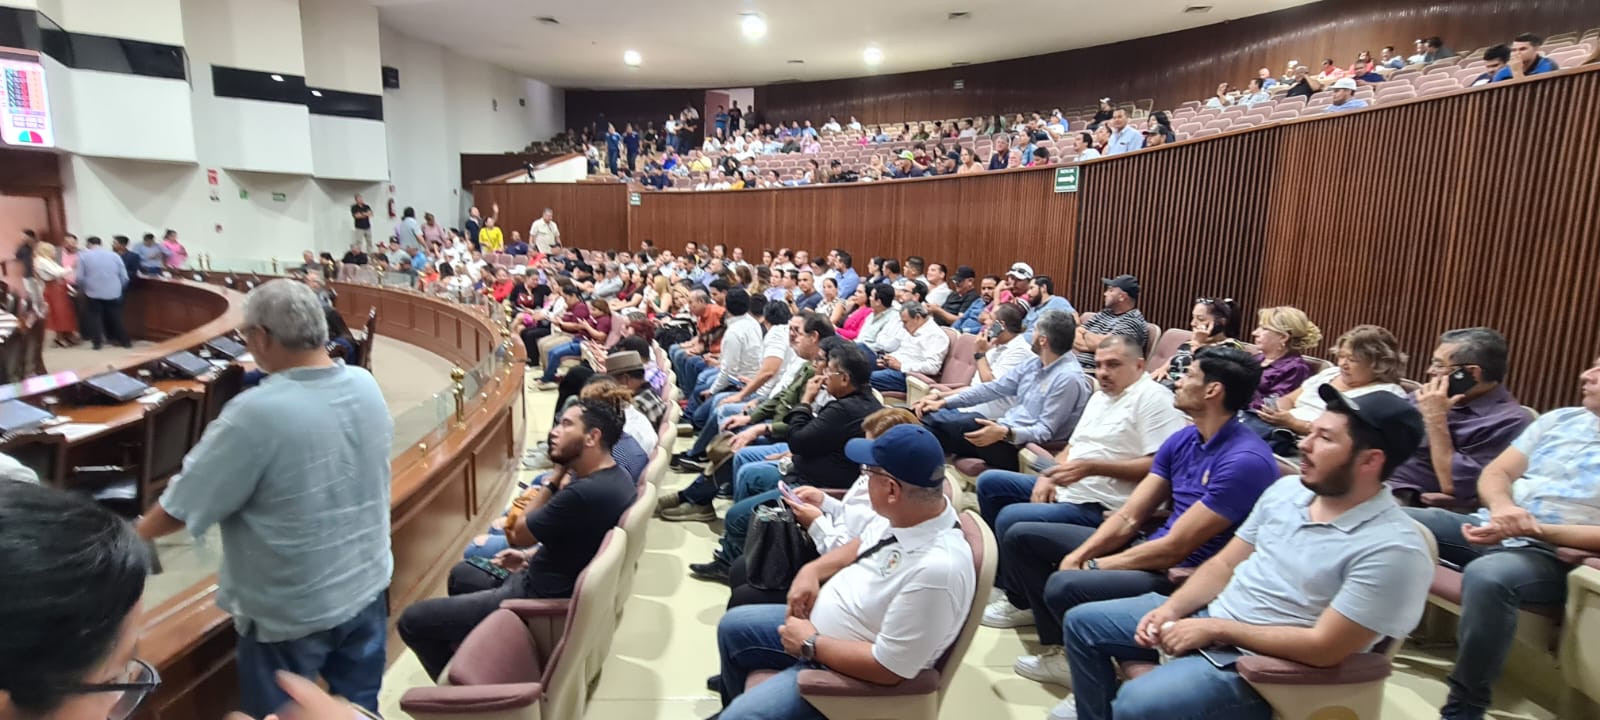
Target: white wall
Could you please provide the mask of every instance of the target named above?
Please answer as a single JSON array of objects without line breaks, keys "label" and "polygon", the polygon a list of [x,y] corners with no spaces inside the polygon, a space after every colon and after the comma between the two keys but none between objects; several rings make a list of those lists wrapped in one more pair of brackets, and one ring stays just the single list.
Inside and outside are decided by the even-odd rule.
[{"label": "white wall", "polygon": [[299,0],[301,41],[303,48],[305,75],[308,86],[377,95],[382,92],[378,9],[368,0]]},{"label": "white wall", "polygon": [[524,82],[524,95],[527,100],[528,123],[533,135],[533,140],[547,140],[565,130],[565,91],[528,77]]},{"label": "white wall", "polygon": [[180,0],[59,0],[59,11],[54,15],[41,5],[49,16],[63,27],[75,32],[183,46],[185,42]]},{"label": "white wall", "polygon": [[[301,75],[306,74],[302,44],[299,0],[181,0],[184,35],[194,74],[209,74],[209,65],[213,64],[236,68]],[[83,0],[63,0],[69,4]]]}]

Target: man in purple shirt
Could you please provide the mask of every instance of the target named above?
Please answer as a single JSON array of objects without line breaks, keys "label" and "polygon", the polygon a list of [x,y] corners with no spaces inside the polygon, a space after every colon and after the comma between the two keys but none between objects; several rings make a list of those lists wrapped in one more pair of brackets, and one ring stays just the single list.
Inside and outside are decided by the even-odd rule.
[{"label": "man in purple shirt", "polygon": [[1504,336],[1491,328],[1478,327],[1448,331],[1441,336],[1429,369],[1430,380],[1410,398],[1423,417],[1427,435],[1419,448],[1386,482],[1405,504],[1419,505],[1422,493],[1445,493],[1454,496],[1459,503],[1476,505],[1478,477],[1484,466],[1501,454],[1531,421],[1515,397],[1502,385],[1507,369],[1508,346]]}]

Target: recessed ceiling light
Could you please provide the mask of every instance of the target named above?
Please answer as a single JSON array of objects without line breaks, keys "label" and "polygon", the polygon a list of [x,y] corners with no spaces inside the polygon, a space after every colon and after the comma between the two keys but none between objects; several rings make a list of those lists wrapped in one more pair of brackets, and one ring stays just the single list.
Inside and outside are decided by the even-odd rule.
[{"label": "recessed ceiling light", "polygon": [[787,60],[787,64],[796,65],[805,63],[804,59],[791,59]]},{"label": "recessed ceiling light", "polygon": [[1186,7],[1183,11],[1186,14],[1195,14],[1206,13],[1213,9],[1213,6],[1209,5],[1191,5]]},{"label": "recessed ceiling light", "polygon": [[637,67],[641,64],[642,60],[640,53],[635,50],[626,50],[623,55],[623,60],[625,65]]},{"label": "recessed ceiling light", "polygon": [[962,20],[969,19],[972,14],[968,11],[956,11],[947,13],[947,20]]},{"label": "recessed ceiling light", "polygon": [[548,16],[542,16],[535,18],[539,23],[550,25],[559,25],[560,23],[556,18]]},{"label": "recessed ceiling light", "polygon": [[284,77],[279,74],[271,74],[270,79],[277,82],[284,82]]},{"label": "recessed ceiling light", "polygon": [[322,97],[323,93],[318,90],[310,90],[312,97]]},{"label": "recessed ceiling light", "polygon": [[882,62],[883,56],[881,49],[874,47],[867,47],[863,53],[863,59],[866,64],[871,65],[877,65]]},{"label": "recessed ceiling light", "polygon": [[764,19],[760,15],[753,13],[747,13],[743,15],[741,22],[741,29],[743,36],[750,40],[756,40],[764,37],[767,32],[767,25]]}]

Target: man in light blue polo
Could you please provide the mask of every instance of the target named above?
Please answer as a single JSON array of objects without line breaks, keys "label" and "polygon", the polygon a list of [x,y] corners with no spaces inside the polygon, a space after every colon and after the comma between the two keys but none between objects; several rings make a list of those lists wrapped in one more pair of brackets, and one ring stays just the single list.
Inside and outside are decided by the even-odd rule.
[{"label": "man in light blue polo", "polygon": [[242,331],[256,363],[269,374],[259,386],[229,401],[184,461],[182,469],[139,523],[139,534],[149,540],[184,530],[199,538],[215,524],[223,536],[218,605],[232,616],[239,636],[235,653],[243,712],[265,718],[289,701],[274,677],[279,670],[326,682],[332,692],[375,713],[386,658],[387,592],[393,566],[390,544],[390,462],[393,424],[378,384],[367,371],[332,361],[326,352],[327,328],[323,306],[309,286],[289,280],[273,280],[253,290],[244,302]]},{"label": "man in light blue polo", "polygon": [[[1317,667],[1332,667],[1388,637],[1405,637],[1420,621],[1432,576],[1433,561],[1421,533],[1382,482],[1415,451],[1425,432],[1419,412],[1402,398],[1384,393],[1350,399],[1329,386],[1319,391],[1328,408],[1302,443],[1302,476],[1283,478],[1266,491],[1234,538],[1168,599],[1156,594],[1080,605],[1065,613],[1065,638],[1074,694],[1051,711],[1051,719],[1140,720],[1171,717],[1181,709],[1187,718],[1271,720],[1272,707],[1228,664],[1223,670],[1197,651],[1207,649],[1265,655]],[[1157,648],[1172,658],[1151,672],[1118,688],[1113,660],[1157,661]]]},{"label": "man in light blue polo", "polygon": [[1143,148],[1145,144],[1145,139],[1143,134],[1132,126],[1125,110],[1119,109],[1113,111],[1112,117],[1108,124],[1110,132],[1110,138],[1103,154],[1109,156],[1129,152]]}]

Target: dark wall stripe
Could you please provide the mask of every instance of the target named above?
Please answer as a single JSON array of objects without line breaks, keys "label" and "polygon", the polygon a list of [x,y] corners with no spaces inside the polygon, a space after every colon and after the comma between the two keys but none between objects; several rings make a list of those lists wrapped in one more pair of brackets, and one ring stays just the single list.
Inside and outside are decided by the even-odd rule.
[{"label": "dark wall stripe", "polygon": [[305,105],[310,97],[302,76],[242,69],[211,65],[213,93],[216,97],[223,97]]},{"label": "dark wall stripe", "polygon": [[308,106],[311,114],[383,121],[383,100],[381,95],[367,94],[319,88],[308,88]]},{"label": "dark wall stripe", "polygon": [[40,52],[69,68],[169,79],[186,80],[188,60],[184,47],[144,41],[72,32],[63,29],[44,14],[35,11],[0,7],[0,45],[30,49]]}]

